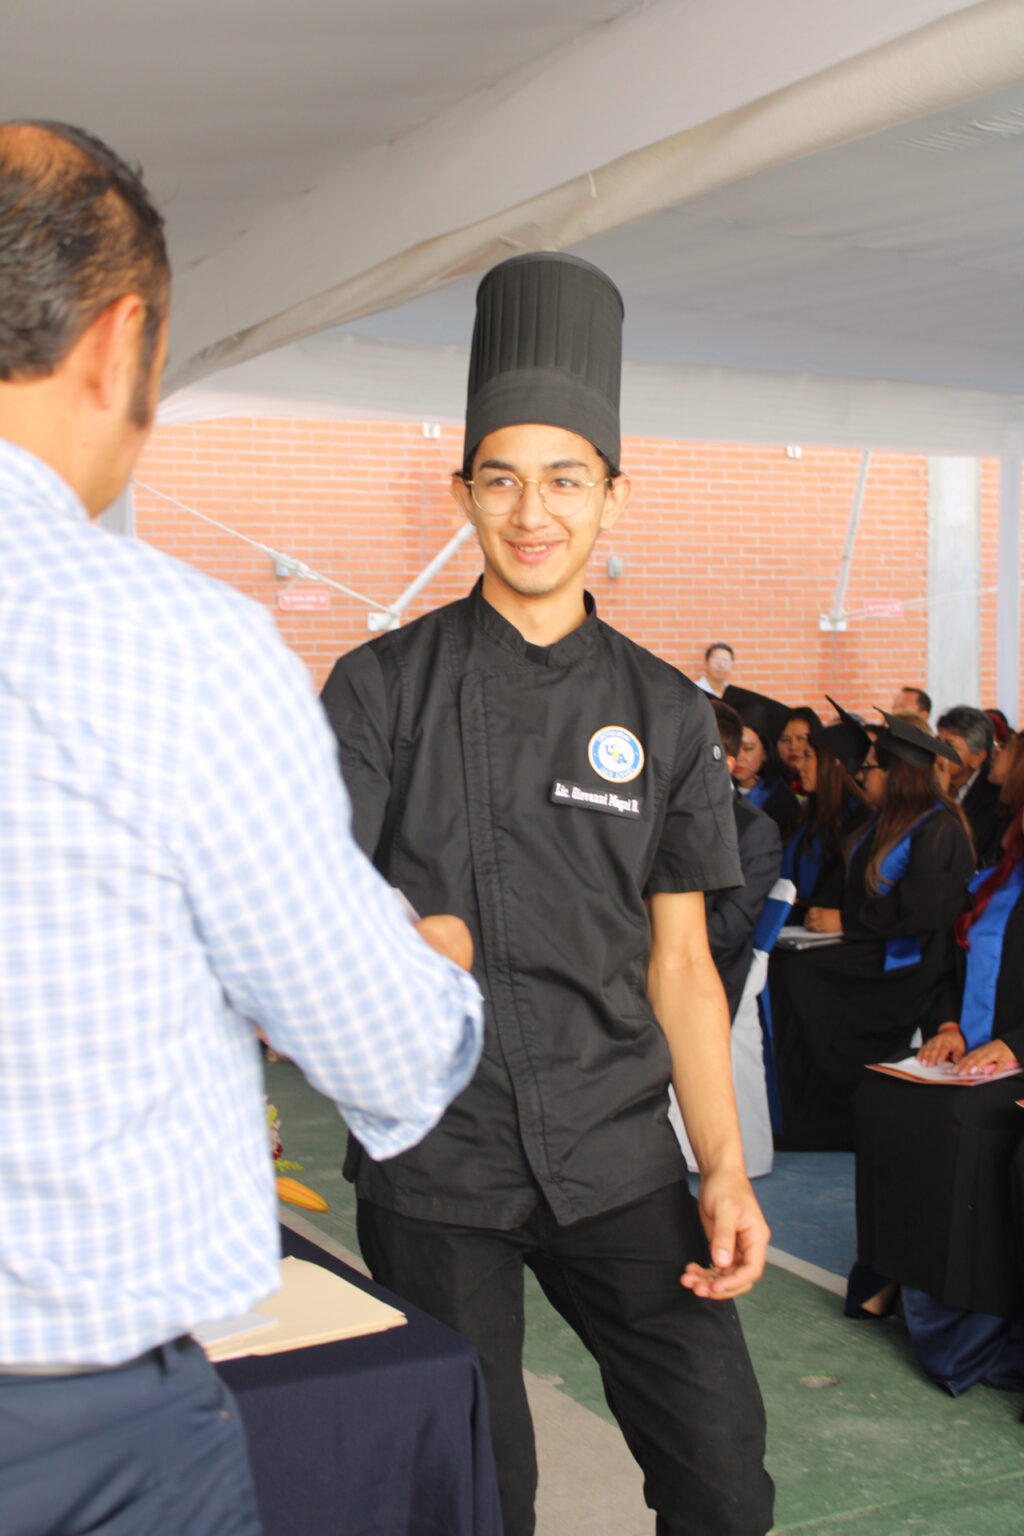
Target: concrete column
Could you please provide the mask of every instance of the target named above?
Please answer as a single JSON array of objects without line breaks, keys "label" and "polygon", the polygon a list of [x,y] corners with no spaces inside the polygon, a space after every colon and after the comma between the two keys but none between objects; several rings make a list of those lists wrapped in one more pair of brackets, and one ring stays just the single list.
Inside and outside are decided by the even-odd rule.
[{"label": "concrete column", "polygon": [[1001,460],[998,556],[997,636],[997,704],[1014,726],[1019,726],[1020,692],[1021,544],[1022,462],[1020,457],[1005,457]]},{"label": "concrete column", "polygon": [[980,621],[981,555],[980,464],[976,458],[933,457],[928,460],[928,690],[934,702],[933,719],[956,702],[980,706],[981,648]]},{"label": "concrete column", "polygon": [[112,531],[132,536],[135,534],[135,515],[133,486],[129,483],[124,490],[99,516],[97,520],[101,525]]}]

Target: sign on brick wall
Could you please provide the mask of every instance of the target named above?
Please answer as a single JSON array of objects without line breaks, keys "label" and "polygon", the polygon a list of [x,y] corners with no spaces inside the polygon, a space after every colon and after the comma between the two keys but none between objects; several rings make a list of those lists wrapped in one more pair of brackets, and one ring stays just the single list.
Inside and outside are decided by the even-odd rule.
[{"label": "sign on brick wall", "polygon": [[331,605],[331,595],[329,590],[321,587],[297,586],[277,591],[277,606],[283,610],[298,611],[327,610]]}]

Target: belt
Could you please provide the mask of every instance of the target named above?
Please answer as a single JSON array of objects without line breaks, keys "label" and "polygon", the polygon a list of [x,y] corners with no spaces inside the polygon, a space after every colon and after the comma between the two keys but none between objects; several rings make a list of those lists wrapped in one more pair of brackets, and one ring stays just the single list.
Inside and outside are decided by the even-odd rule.
[{"label": "belt", "polygon": [[90,1363],[0,1364],[0,1377],[18,1376],[47,1377],[60,1377],[128,1370],[146,1364],[159,1364],[166,1367],[170,1362],[169,1356],[183,1352],[196,1343],[187,1333],[125,1361],[115,1364]]}]

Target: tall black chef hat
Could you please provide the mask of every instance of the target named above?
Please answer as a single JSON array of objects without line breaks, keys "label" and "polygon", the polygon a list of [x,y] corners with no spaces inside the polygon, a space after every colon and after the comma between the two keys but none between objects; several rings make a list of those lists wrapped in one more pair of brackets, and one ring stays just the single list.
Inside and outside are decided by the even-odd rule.
[{"label": "tall black chef hat", "polygon": [[829,696],[825,696],[840,717],[838,723],[819,727],[810,732],[810,744],[817,750],[826,750],[836,757],[850,775],[854,777],[862,765],[870,746],[869,734],[861,722]]},{"label": "tall black chef hat", "polygon": [[954,748],[939,737],[930,735],[907,720],[874,706],[886,721],[885,727],[876,731],[876,743],[895,756],[914,766],[929,766],[940,756],[948,759],[958,766],[962,766],[960,757]]},{"label": "tall black chef hat", "polygon": [[606,274],[586,261],[561,253],[537,252],[515,256],[491,269],[479,284],[469,372],[463,471],[469,476],[475,449],[487,434],[509,425],[537,423],[565,428],[587,439],[618,473],[621,447],[619,416],[623,299]]}]

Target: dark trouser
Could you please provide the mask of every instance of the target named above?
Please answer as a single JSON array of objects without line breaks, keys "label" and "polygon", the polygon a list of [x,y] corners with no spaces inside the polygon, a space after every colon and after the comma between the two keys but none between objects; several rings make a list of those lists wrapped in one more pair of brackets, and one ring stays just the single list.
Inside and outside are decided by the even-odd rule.
[{"label": "dark trouser", "polygon": [[679,1283],[688,1261],[708,1262],[706,1242],[688,1186],[681,1182],[625,1207],[561,1228],[546,1205],[541,1204],[523,1226],[510,1231],[470,1228],[414,1219],[360,1201],[359,1234],[364,1255],[376,1279],[467,1337],[478,1351],[486,1381],[506,1536],[532,1536],[537,1473],[533,1433],[522,1374],[524,1261],[530,1265],[549,1299],[598,1361],[608,1402],[645,1477],[645,1498],[658,1515],[658,1536],[763,1536],[771,1524],[773,1487],[763,1465],[765,1426],[762,1404],[733,1304],[698,1300]]},{"label": "dark trouser", "polygon": [[182,1339],[116,1369],[67,1376],[0,1375],[0,1531],[5,1536],[229,1536],[261,1536],[242,1424],[235,1403],[197,1344]]}]

